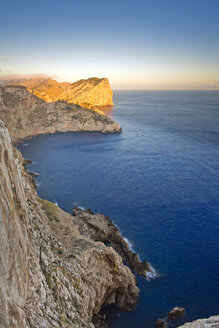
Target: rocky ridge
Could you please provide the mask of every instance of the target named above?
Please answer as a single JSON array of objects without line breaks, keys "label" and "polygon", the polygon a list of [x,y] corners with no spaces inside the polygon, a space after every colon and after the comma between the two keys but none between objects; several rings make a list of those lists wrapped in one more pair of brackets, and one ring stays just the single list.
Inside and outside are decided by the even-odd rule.
[{"label": "rocky ridge", "polygon": [[102,79],[94,77],[95,78],[83,79],[73,83],[63,82],[65,83],[58,83],[57,81],[50,78],[47,79],[43,78],[38,78],[26,80],[9,81],[10,85],[19,85],[24,86],[32,93],[38,97],[46,101],[46,102],[63,101],[70,103],[76,104],[82,107],[89,108],[94,108],[97,106],[113,106],[113,94],[108,78],[102,78]]},{"label": "rocky ridge", "polygon": [[35,96],[24,87],[20,86],[9,86],[1,87],[0,85],[0,116],[6,125],[10,133],[13,143],[25,138],[40,134],[49,134],[57,132],[80,131],[89,131],[107,133],[121,132],[121,128],[119,124],[108,117],[99,113],[77,105],[68,103],[64,101],[58,101],[49,103]]}]

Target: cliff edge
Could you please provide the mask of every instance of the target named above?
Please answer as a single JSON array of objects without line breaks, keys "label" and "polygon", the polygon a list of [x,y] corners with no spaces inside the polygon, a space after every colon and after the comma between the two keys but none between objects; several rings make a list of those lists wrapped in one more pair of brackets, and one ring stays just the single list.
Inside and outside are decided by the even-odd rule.
[{"label": "cliff edge", "polygon": [[62,101],[67,101],[65,102],[76,104],[82,107],[88,108],[92,108],[98,106],[113,106],[113,93],[108,79],[104,78],[100,79],[100,78],[93,77],[88,79],[83,79],[73,83],[63,82],[65,83],[58,83],[57,81],[50,78],[47,79],[43,78],[38,78],[27,80],[10,81],[10,85],[18,85],[25,86],[33,94],[47,102]]}]

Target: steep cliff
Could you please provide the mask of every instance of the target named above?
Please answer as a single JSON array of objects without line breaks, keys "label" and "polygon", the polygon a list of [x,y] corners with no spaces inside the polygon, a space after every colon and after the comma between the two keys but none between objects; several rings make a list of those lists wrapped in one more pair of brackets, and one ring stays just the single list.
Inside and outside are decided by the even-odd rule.
[{"label": "steep cliff", "polygon": [[61,101],[65,101],[69,103],[73,103],[83,107],[90,108],[97,106],[106,106],[113,105],[113,95],[111,87],[107,78],[92,78],[80,80],[74,83],[59,83],[55,80],[51,79],[36,78],[29,80],[11,81],[10,84],[17,85],[21,85],[26,87],[29,91],[34,93],[38,97],[48,102]]},{"label": "steep cliff", "polygon": [[96,240],[97,234],[95,240],[79,231],[83,218],[75,213],[74,217],[63,211],[53,203],[38,198],[29,176],[23,166],[23,159],[20,153],[12,146],[9,134],[3,123],[0,120],[0,188],[1,192],[0,207],[0,328],[13,328],[86,327],[94,327],[92,322],[93,318],[103,306],[114,303],[122,310],[131,310],[136,303],[139,290],[136,286],[136,279],[128,267],[123,264],[122,257],[111,247],[106,245],[100,241]]},{"label": "steep cliff", "polygon": [[10,133],[13,143],[21,139],[35,135],[49,133],[73,131],[92,131],[106,133],[120,132],[121,128],[119,124],[108,117],[97,112],[63,101],[58,101],[49,103],[35,96],[24,87],[20,86],[11,86],[1,87],[0,85],[0,116],[6,125]]},{"label": "steep cliff", "polygon": [[29,272],[30,266],[29,259],[31,250],[33,245],[30,239],[28,225],[28,209],[21,172],[18,167],[18,158],[15,156],[16,152],[12,147],[9,134],[1,120],[0,123],[0,328],[26,327],[26,317],[24,309],[28,288]]}]

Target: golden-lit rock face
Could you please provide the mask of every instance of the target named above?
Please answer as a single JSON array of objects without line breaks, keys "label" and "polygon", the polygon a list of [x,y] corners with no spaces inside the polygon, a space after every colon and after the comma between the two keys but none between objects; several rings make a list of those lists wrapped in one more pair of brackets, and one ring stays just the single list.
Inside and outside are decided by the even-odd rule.
[{"label": "golden-lit rock face", "polygon": [[17,85],[21,85],[26,87],[29,91],[34,93],[38,97],[46,101],[46,102],[63,101],[76,104],[83,107],[90,108],[90,109],[96,106],[113,106],[113,93],[111,87],[107,78],[101,78],[103,79],[95,78],[83,79],[71,84],[66,82],[62,83],[59,83],[55,80],[49,78],[47,79],[39,78],[41,79],[35,78],[37,79],[14,81],[9,84]]}]

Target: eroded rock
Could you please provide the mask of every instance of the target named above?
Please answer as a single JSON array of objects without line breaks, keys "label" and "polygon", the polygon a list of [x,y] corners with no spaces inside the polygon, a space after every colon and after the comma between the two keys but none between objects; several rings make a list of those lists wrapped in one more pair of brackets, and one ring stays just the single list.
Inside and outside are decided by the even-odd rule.
[{"label": "eroded rock", "polygon": [[157,319],[156,322],[155,326],[157,327],[155,328],[166,328],[167,327],[165,321],[162,319]]},{"label": "eroded rock", "polygon": [[121,132],[121,128],[119,124],[102,113],[85,108],[83,108],[75,104],[68,103],[65,101],[47,102],[34,95],[24,87],[20,86],[6,86],[0,89],[0,116],[8,128],[13,143],[20,141],[22,139],[41,134],[52,134],[58,132],[69,132],[88,131],[106,133],[110,133]]},{"label": "eroded rock", "polygon": [[[20,153],[12,146],[9,134],[3,123],[0,120],[0,189],[1,193],[0,202],[0,290],[0,328],[35,328],[68,327],[94,328],[93,317],[98,314],[101,308],[110,304],[114,304],[121,310],[130,311],[137,302],[139,291],[136,285],[136,278],[128,267],[123,264],[122,258],[112,247],[108,247],[98,238],[87,235],[86,230],[84,235],[78,228],[71,215],[63,211],[53,203],[40,199],[37,195],[30,178],[23,166],[23,159]],[[87,216],[93,217],[92,210],[87,210]]]},{"label": "eroded rock", "polygon": [[178,306],[174,307],[168,314],[168,318],[171,320],[175,320],[181,317],[185,314],[186,311],[185,308]]},{"label": "eroded rock", "polygon": [[215,315],[217,316],[213,316],[206,319],[200,319],[192,322],[188,322],[186,323],[182,326],[179,327],[182,328],[219,328],[219,315]]},{"label": "eroded rock", "polygon": [[159,328],[164,328],[170,326],[174,323],[175,320],[178,320],[185,315],[186,311],[185,308],[178,306],[176,306],[170,311],[166,317],[162,319],[158,319],[155,324],[156,327]]},{"label": "eroded rock", "polygon": [[115,226],[110,218],[101,214],[94,214],[90,209],[84,210],[76,206],[73,211],[73,217],[72,219],[74,224],[83,235],[96,241],[102,241],[105,245],[110,246],[114,249],[120,254],[123,259],[123,261],[127,262],[133,272],[146,277],[148,272],[151,272],[151,267],[146,261],[140,262],[139,255],[130,250],[129,246],[125,239],[121,235],[118,228]]}]

